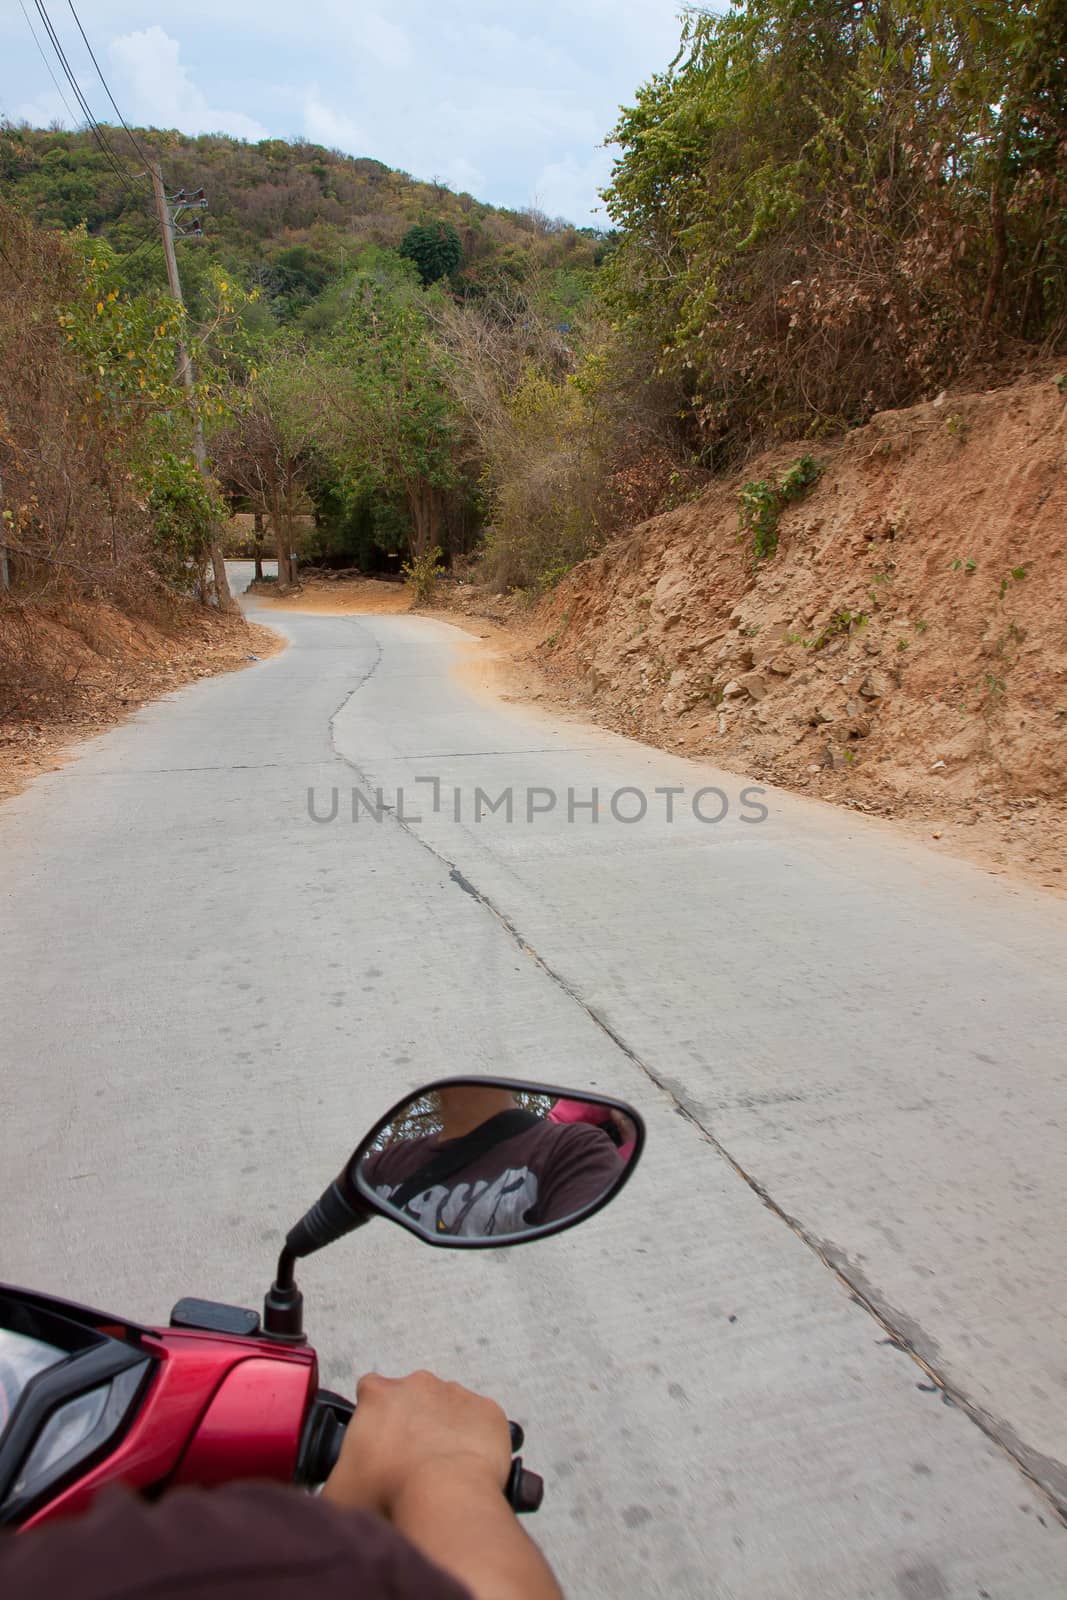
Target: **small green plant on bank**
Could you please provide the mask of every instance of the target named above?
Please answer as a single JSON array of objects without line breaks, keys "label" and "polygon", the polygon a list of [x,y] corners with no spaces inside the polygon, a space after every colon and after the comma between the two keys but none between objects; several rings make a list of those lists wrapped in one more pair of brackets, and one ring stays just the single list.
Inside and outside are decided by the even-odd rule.
[{"label": "small green plant on bank", "polygon": [[719,683],[713,674],[705,673],[698,678],[695,685],[696,692],[699,699],[706,699],[714,706],[718,706],[723,701],[723,685]]},{"label": "small green plant on bank", "polygon": [[407,562],[403,564],[402,570],[412,589],[415,605],[427,604],[433,596],[437,577],[441,569],[443,552],[440,547],[436,545],[418,555],[414,556]]},{"label": "small green plant on bank", "polygon": [[950,434],[961,443],[965,442],[969,434],[970,428],[968,422],[960,414],[952,414],[946,420],[946,427]]},{"label": "small green plant on bank", "polygon": [[805,455],[798,458],[785,472],[779,482],[779,494],[782,500],[787,503],[800,500],[822,475],[824,467],[809,455]]},{"label": "small green plant on bank", "polygon": [[999,599],[1003,601],[1012,582],[1023,582],[1028,575],[1028,570],[1025,564],[1011,568],[1010,573],[1001,578],[999,589]]},{"label": "small green plant on bank", "polygon": [[750,536],[750,548],[753,559],[757,561],[773,556],[777,549],[778,539],[778,522],[781,506],[776,487],[767,480],[755,480],[744,485],[739,494],[739,532],[741,537]]},{"label": "small green plant on bank", "polygon": [[869,619],[867,613],[843,609],[833,613],[823,628],[814,638],[808,641],[802,641],[805,649],[816,652],[822,649],[835,637],[858,630],[865,626]]},{"label": "small green plant on bank", "polygon": [[556,628],[547,636],[544,642],[544,647],[550,651],[554,649],[561,636],[568,629],[571,619],[572,613],[569,609],[561,616]]},{"label": "small green plant on bank", "polygon": [[928,628],[928,621],[921,619],[915,621],[914,626],[915,631],[920,634],[924,634]]},{"label": "small green plant on bank", "polygon": [[950,569],[954,572],[962,571],[969,575],[974,573],[977,569],[977,564],[972,558],[955,558]]},{"label": "small green plant on bank", "polygon": [[812,456],[805,455],[798,458],[782,475],[777,483],[767,480],[753,480],[743,486],[739,494],[739,538],[748,538],[750,554],[755,562],[773,557],[778,547],[778,523],[783,508],[788,504],[801,499],[820,478],[824,469]]},{"label": "small green plant on bank", "polygon": [[871,583],[867,590],[867,594],[873,610],[879,610],[885,597],[884,587],[892,583],[892,575],[886,571],[876,571],[871,573]]},{"label": "small green plant on bank", "polygon": [[983,674],[981,681],[985,691],[982,703],[982,709],[988,711],[1000,702],[1006,693],[1006,679],[988,671]]},{"label": "small green plant on bank", "polygon": [[558,561],[543,569],[538,576],[533,587],[535,600],[553,588],[569,575],[575,565],[574,561]]}]

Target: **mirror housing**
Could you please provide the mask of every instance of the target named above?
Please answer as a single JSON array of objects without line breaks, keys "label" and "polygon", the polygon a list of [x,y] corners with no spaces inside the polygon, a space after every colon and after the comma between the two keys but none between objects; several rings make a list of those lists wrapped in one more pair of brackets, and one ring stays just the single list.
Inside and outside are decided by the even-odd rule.
[{"label": "mirror housing", "polygon": [[263,1336],[294,1344],[303,1342],[302,1298],[295,1281],[295,1262],[348,1234],[380,1214],[429,1243],[450,1248],[499,1248],[553,1235],[593,1216],[623,1189],[639,1159],[646,1139],[643,1119],[633,1106],[609,1096],[526,1080],[481,1076],[439,1079],[406,1096],[373,1126],[338,1176],[287,1235],[272,1286],[264,1301]]},{"label": "mirror housing", "polygon": [[546,1237],[587,1220],[617,1195],[629,1180],[644,1147],[645,1131],[641,1115],[627,1103],[599,1093],[500,1077],[481,1076],[440,1079],[405,1097],[378,1121],[356,1150],[336,1184],[352,1214],[379,1213],[428,1243],[449,1248],[499,1248]]}]

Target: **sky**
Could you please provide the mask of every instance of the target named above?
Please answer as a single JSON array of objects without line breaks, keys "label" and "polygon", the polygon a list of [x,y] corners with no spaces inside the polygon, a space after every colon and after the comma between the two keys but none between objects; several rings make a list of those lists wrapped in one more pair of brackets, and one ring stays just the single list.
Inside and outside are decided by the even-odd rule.
[{"label": "sky", "polygon": [[[125,120],[131,124],[178,128],[185,133],[224,132],[248,139],[301,137],[360,156],[370,156],[421,179],[437,178],[486,202],[516,208],[530,205],[581,224],[607,224],[597,193],[608,179],[613,154],[603,146],[621,104],[631,103],[635,88],[669,63],[678,45],[680,0],[436,0],[173,0],[156,12],[129,0],[74,0],[79,18]],[[15,122],[75,124],[50,78],[21,9],[27,13],[69,104],[79,110],[46,37],[34,0],[3,0],[0,10],[0,114]],[[43,0],[76,77],[97,121],[116,120],[80,36],[69,0]]]}]

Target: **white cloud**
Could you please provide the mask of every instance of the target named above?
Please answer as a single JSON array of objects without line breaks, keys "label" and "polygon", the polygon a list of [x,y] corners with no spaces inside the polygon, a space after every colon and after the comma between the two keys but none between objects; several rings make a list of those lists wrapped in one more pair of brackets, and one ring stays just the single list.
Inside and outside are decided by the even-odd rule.
[{"label": "white cloud", "polygon": [[357,70],[366,69],[370,62],[394,71],[406,70],[411,64],[413,53],[409,36],[402,28],[373,9],[368,9],[350,0],[327,0],[325,7],[330,47],[336,53],[339,45],[343,46],[343,57]]},{"label": "white cloud", "polygon": [[461,156],[455,156],[447,159],[439,174],[458,192],[465,192],[476,196],[483,190],[486,183],[485,173],[477,166]]},{"label": "white cloud", "polygon": [[48,127],[55,121],[67,127],[72,127],[71,117],[63,100],[55,90],[44,90],[33,99],[14,106],[11,119],[16,123],[24,122],[36,127]]},{"label": "white cloud", "polygon": [[591,146],[602,132],[596,117],[586,103],[551,86],[524,83],[505,85],[489,82],[463,102],[456,99],[443,100],[437,108],[441,142],[464,149],[468,155],[481,148],[491,151],[522,149],[565,141]]},{"label": "white cloud", "polygon": [[226,132],[252,141],[268,137],[267,129],[255,119],[239,111],[214,108],[190,78],[180,59],[180,44],[156,24],[147,29],[121,36],[110,42],[109,53],[122,105],[125,101],[127,120],[150,126],[179,128],[187,133]]},{"label": "white cloud", "polygon": [[562,216],[581,225],[591,224],[605,228],[609,223],[603,204],[597,200],[598,191],[606,186],[609,179],[612,160],[611,152],[599,150],[583,161],[568,153],[562,160],[546,164],[537,177],[532,204],[551,217]]},{"label": "white cloud", "polygon": [[369,12],[361,18],[363,42],[369,51],[381,65],[395,69],[406,69],[411,63],[410,41],[404,31],[375,12]]},{"label": "white cloud", "polygon": [[303,114],[304,133],[313,142],[354,155],[364,155],[368,153],[370,146],[366,136],[356,123],[342,113],[338,113],[320,99],[317,91],[312,91],[305,100]]}]

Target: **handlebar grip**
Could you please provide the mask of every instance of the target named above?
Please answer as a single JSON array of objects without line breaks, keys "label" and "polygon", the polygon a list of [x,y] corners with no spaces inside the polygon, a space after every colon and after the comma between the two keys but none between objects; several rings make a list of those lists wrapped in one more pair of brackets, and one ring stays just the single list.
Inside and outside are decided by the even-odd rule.
[{"label": "handlebar grip", "polygon": [[513,1460],[505,1491],[508,1502],[516,1514],[527,1514],[535,1512],[540,1508],[544,1493],[544,1482],[540,1476],[524,1469],[521,1456],[516,1456]]},{"label": "handlebar grip", "polygon": [[[326,1480],[337,1461],[346,1429],[355,1409],[351,1402],[329,1390],[319,1390],[311,1406],[299,1448],[295,1481],[315,1486]],[[544,1484],[540,1476],[523,1468],[521,1455],[514,1454],[504,1492],[509,1504],[517,1514],[528,1514],[538,1510],[543,1500]],[[514,1453],[523,1448],[524,1430],[516,1422],[509,1422],[511,1448]]]}]

